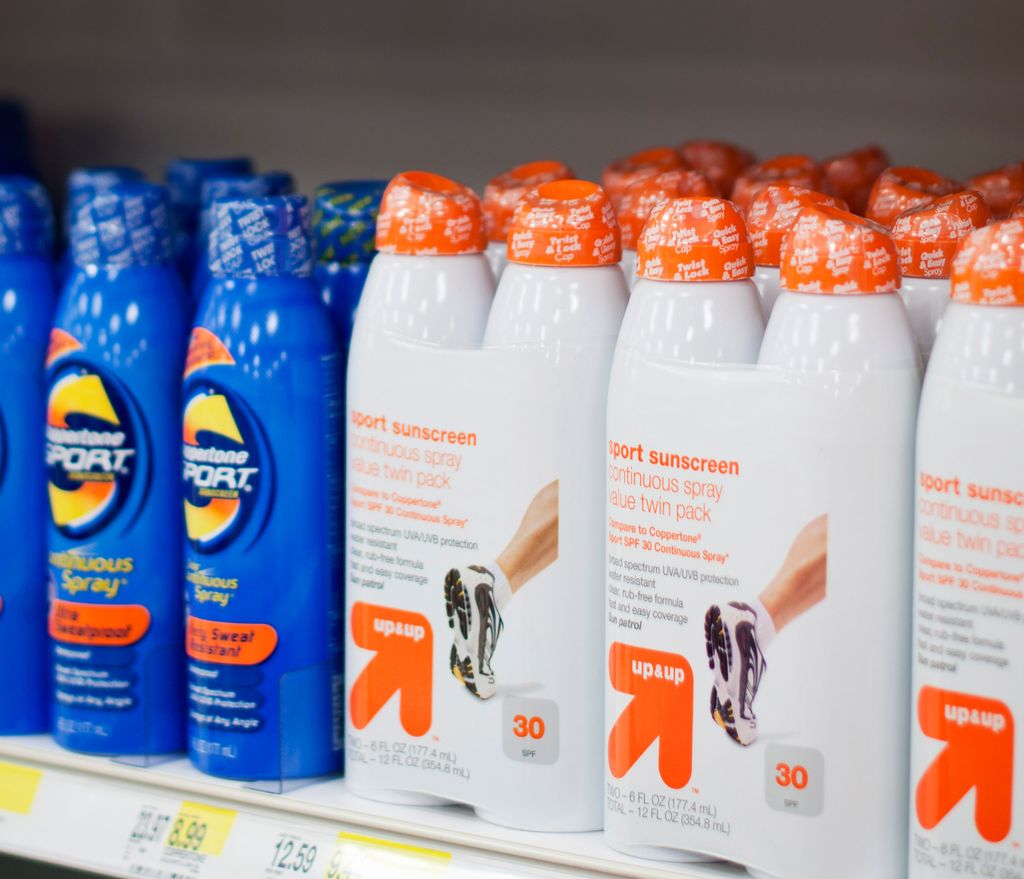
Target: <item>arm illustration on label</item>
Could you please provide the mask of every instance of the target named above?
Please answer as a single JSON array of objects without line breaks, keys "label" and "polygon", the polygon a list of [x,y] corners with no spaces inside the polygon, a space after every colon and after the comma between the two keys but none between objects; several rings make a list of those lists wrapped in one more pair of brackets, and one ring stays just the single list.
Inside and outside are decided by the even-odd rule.
[{"label": "arm illustration on label", "polygon": [[734,601],[722,606],[712,605],[705,614],[705,634],[709,664],[715,675],[711,696],[711,716],[732,739],[746,747],[757,739],[757,720],[752,707],[767,665],[763,654],[774,637],[793,621],[824,599],[826,594],[828,515],[821,515],[804,526],[794,540],[779,571],[757,598],[750,602]]},{"label": "arm illustration on label", "polygon": [[559,486],[557,479],[541,489],[530,502],[514,535],[493,563],[486,565],[473,564],[450,569],[444,579],[444,596],[449,625],[454,632],[450,658],[451,674],[479,699],[487,699],[494,695],[496,688],[492,659],[503,625],[502,613],[519,590],[558,558]]}]

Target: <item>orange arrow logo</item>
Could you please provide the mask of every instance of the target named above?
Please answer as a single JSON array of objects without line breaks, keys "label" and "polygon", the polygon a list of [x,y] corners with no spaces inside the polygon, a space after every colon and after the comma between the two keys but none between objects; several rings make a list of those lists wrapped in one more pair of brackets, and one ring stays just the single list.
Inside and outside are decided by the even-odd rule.
[{"label": "orange arrow logo", "polygon": [[614,777],[622,778],[654,742],[660,739],[658,758],[659,773],[665,784],[674,789],[682,788],[690,779],[692,772],[692,748],[694,683],[691,665],[680,655],[613,643],[609,655],[610,684],[618,691],[634,696],[611,729],[608,745],[609,767]]},{"label": "orange arrow logo", "polygon": [[1005,704],[996,700],[926,686],[921,689],[918,701],[918,719],[921,730],[928,737],[947,742],[946,746],[922,776],[916,791],[916,813],[921,826],[926,829],[934,828],[971,790],[975,789],[975,824],[982,837],[993,844],[1006,838],[1011,828],[1014,728],[1012,714]]},{"label": "orange arrow logo", "polygon": [[355,645],[377,653],[365,666],[353,685],[350,700],[350,712],[353,725],[358,729],[364,729],[395,693],[400,693],[399,715],[402,727],[411,736],[422,736],[429,731],[432,719],[432,632],[428,619],[417,613],[358,602],[352,608],[352,631]]}]

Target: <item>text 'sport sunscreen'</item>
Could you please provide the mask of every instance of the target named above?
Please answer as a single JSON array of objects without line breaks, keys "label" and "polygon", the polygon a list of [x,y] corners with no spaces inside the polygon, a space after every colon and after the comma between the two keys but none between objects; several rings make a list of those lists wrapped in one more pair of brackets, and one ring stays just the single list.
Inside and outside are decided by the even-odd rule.
[{"label": "text 'sport sunscreen'", "polygon": [[747,213],[755,196],[765,187],[773,183],[787,183],[809,189],[820,191],[827,185],[820,166],[809,156],[797,154],[785,154],[751,165],[736,179],[731,196],[732,201],[738,206],[743,214]]},{"label": "text 'sport sunscreen'", "polygon": [[1020,683],[1020,632],[1024,553],[1020,529],[1024,504],[1024,461],[1019,452],[1024,427],[1024,221],[1010,218],[971,233],[961,244],[952,267],[952,295],[926,374],[918,424],[917,449],[913,624],[906,637],[914,645],[911,702],[910,877],[923,879],[1019,872],[1019,856],[1016,847],[1024,817],[1024,777],[1021,770],[1023,692]]},{"label": "text 'sport sunscreen'", "polygon": [[[602,789],[601,756],[602,602],[593,585],[602,578],[602,427],[613,346],[627,299],[614,212],[600,186],[575,179],[552,182],[527,190],[517,204],[508,232],[508,262],[495,296],[480,273],[446,278],[443,298],[437,280],[447,260],[485,259],[481,213],[464,187],[431,175],[405,174],[391,183],[378,222],[379,249],[356,321],[348,369],[347,496],[347,784],[361,796],[393,802],[467,804],[488,821],[516,828],[563,832],[600,829]],[[398,279],[402,261],[419,263],[422,272],[400,297],[373,280],[385,256]],[[481,305],[494,297],[485,332],[480,324]],[[423,319],[428,308],[445,321]]]},{"label": "text 'sport sunscreen'", "polygon": [[756,161],[755,157],[747,150],[727,142],[710,140],[691,140],[679,145],[679,152],[686,164],[690,167],[701,172],[714,184],[721,195],[728,196],[731,192],[737,177],[748,167]]},{"label": "text 'sport sunscreen'", "polygon": [[686,164],[676,149],[666,146],[660,146],[645,149],[617,159],[609,164],[601,174],[601,184],[616,211],[618,211],[622,195],[628,187],[637,181],[646,177],[654,176],[665,171],[686,168]]},{"label": "text 'sport sunscreen'", "polygon": [[49,646],[46,634],[46,532],[47,502],[44,482],[40,477],[43,465],[43,429],[45,414],[44,362],[55,297],[53,262],[54,222],[50,200],[41,184],[21,176],[0,176],[0,441],[0,520],[7,526],[0,530],[0,558],[5,559],[5,572],[0,587],[0,709],[0,734],[23,734],[47,730],[50,707]]},{"label": "text 'sport sunscreen'", "polygon": [[826,205],[846,210],[846,205],[841,199],[789,183],[774,183],[766,186],[757,193],[750,205],[746,218],[747,227],[754,249],[756,267],[753,279],[758,288],[766,321],[770,314],[780,292],[779,269],[783,239],[804,207],[810,204]]},{"label": "text 'sport sunscreen'", "polygon": [[980,192],[990,209],[994,219],[1001,219],[1009,217],[1015,204],[1024,197],[1024,160],[1009,164],[997,169],[970,177],[965,182],[966,188]]},{"label": "text 'sport sunscreen'", "polygon": [[507,262],[507,243],[509,226],[517,203],[525,191],[540,184],[575,177],[573,171],[562,161],[541,160],[516,166],[492,178],[485,187],[482,202],[488,240],[486,252],[495,278],[499,280]]},{"label": "text 'sport sunscreen'", "polygon": [[63,746],[84,752],[141,757],[181,750],[184,744],[181,573],[180,458],[176,441],[182,367],[187,333],[184,288],[172,263],[171,217],[165,189],[147,183],[126,183],[97,194],[77,212],[72,230],[72,248],[76,269],[61,292],[47,353],[46,461],[50,507],[48,548],[55,739]]},{"label": "text 'sport sunscreen'", "polygon": [[881,146],[871,144],[823,160],[821,164],[826,179],[831,188],[849,207],[852,212],[862,215],[866,209],[871,190],[876,180],[890,164],[889,156]]},{"label": "text 'sport sunscreen'", "polygon": [[471,189],[451,179],[426,171],[408,171],[395,176],[384,191],[377,221],[376,243],[379,252],[370,267],[356,321],[409,339],[450,348],[477,348],[481,343],[494,291],[494,277],[484,251],[486,247],[485,224],[479,199]]},{"label": "text 'sport sunscreen'", "polygon": [[185,364],[180,445],[186,533],[185,578],[188,673],[188,750],[193,764],[202,771],[229,778],[269,782],[320,775],[339,769],[342,755],[342,613],[339,577],[340,529],[340,422],[342,368],[337,338],[313,283],[308,208],[303,196],[275,196],[214,203],[210,252],[211,282],[194,325]]},{"label": "text 'sport sunscreen'", "polygon": [[961,241],[973,231],[985,225],[990,219],[989,209],[979,193],[965,190],[935,200],[900,214],[893,223],[892,236],[898,248],[902,278],[900,293],[906,306],[919,346],[923,363],[927,363],[950,296],[950,274],[954,255]]},{"label": "text 'sport sunscreen'", "polygon": [[885,170],[875,182],[871,190],[865,214],[870,219],[889,228],[899,215],[913,208],[927,204],[937,198],[963,189],[962,184],[929,170],[913,166],[894,166]]},{"label": "text 'sport sunscreen'", "polygon": [[[607,425],[609,455],[606,479],[607,591],[606,649],[609,657],[629,656],[641,664],[660,649],[678,653],[679,609],[690,600],[690,584],[673,565],[671,572],[660,563],[674,560],[672,528],[659,526],[664,509],[656,499],[667,497],[664,474],[649,473],[643,449],[658,448],[659,412],[676,411],[673,396],[689,377],[684,368],[708,369],[725,364],[752,367],[756,362],[765,326],[757,290],[750,279],[754,268],[753,250],[741,216],[733,203],[712,197],[685,197],[668,200],[655,208],[638,241],[638,275],[618,340],[609,391]],[[605,733],[607,740],[605,826],[608,843],[624,852],[661,860],[707,860],[711,856],[682,851],[678,840],[645,833],[652,814],[637,805],[675,801],[673,772],[659,774],[653,765],[636,760],[650,745],[651,710],[662,713],[663,724],[685,729],[694,707],[684,704],[694,688],[682,662],[662,662],[649,676],[651,692],[643,693],[643,673],[638,687],[624,685],[619,662],[610,658],[605,701]],[[665,766],[672,759],[666,749],[679,746],[674,731],[660,745]],[[648,484],[636,503],[633,486]],[[657,690],[668,674],[672,689]],[[685,427],[677,423],[674,431],[684,439]],[[641,701],[635,711],[626,693]],[[645,532],[659,539],[640,537]]]},{"label": "text 'sport sunscreen'", "polygon": [[351,180],[323,184],[315,191],[312,229],[315,259],[313,277],[324,303],[332,314],[339,337],[345,350],[352,335],[356,311],[371,263],[377,252],[375,242],[377,217],[386,180]]},{"label": "text 'sport sunscreen'", "polygon": [[637,249],[640,235],[653,209],[671,198],[690,196],[719,196],[719,190],[702,172],[677,169],[638,180],[629,186],[623,194],[617,214],[620,228],[622,251],[621,267],[628,286],[632,287],[637,281]]},{"label": "text 'sport sunscreen'", "polygon": [[202,185],[205,180],[214,177],[245,175],[251,174],[253,170],[251,159],[239,156],[216,158],[179,158],[170,162],[165,169],[165,182],[169,192],[174,222],[174,240],[175,260],[184,279],[189,280],[193,277],[196,264],[206,263],[207,255],[205,250],[197,251],[196,246],[199,216],[202,205]]},{"label": "text 'sport sunscreen'", "polygon": [[73,223],[78,211],[83,207],[98,193],[106,190],[117,184],[143,181],[144,175],[140,170],[126,166],[87,166],[74,169],[67,177],[66,196],[62,224],[63,246],[56,276],[58,287],[62,286],[75,267],[70,243]]},{"label": "text 'sport sunscreen'", "polygon": [[203,180],[200,190],[200,206],[194,250],[197,256],[190,287],[193,307],[201,308],[201,300],[212,277],[209,267],[209,254],[212,225],[213,206],[216,202],[292,194],[294,183],[290,175],[283,172],[273,172],[266,174],[240,174],[213,176]]}]

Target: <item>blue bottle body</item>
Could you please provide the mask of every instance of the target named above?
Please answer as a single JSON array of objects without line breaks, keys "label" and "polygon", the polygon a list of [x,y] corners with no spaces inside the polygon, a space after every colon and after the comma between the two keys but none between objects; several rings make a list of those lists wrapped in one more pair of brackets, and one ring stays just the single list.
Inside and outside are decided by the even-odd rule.
[{"label": "blue bottle body", "polygon": [[8,526],[0,529],[0,556],[5,562],[5,573],[0,582],[0,724],[0,734],[25,734],[47,730],[50,716],[48,642],[46,626],[46,527],[48,512],[44,478],[43,429],[45,409],[44,361],[55,300],[54,271],[49,259],[40,255],[13,254],[0,256],[0,521]]},{"label": "blue bottle body", "polygon": [[60,294],[47,363],[47,459],[51,512],[49,528],[50,626],[54,680],[54,735],[59,744],[74,750],[111,755],[148,755],[176,751],[184,748],[184,684],[181,595],[178,426],[181,372],[187,334],[186,295],[179,277],[170,265],[125,265],[78,268]]},{"label": "blue bottle body", "polygon": [[194,765],[206,772],[239,780],[271,780],[315,776],[340,770],[343,743],[342,606],[339,578],[342,369],[337,338],[310,278],[282,276],[226,280],[216,276],[208,287],[193,332],[186,367],[183,403],[183,473],[186,515],[186,571],[189,726],[189,752]]},{"label": "blue bottle body", "polygon": [[347,352],[353,330],[355,315],[372,259],[370,260],[345,264],[334,262],[317,262],[314,268],[314,278],[322,300],[331,312],[339,338]]}]

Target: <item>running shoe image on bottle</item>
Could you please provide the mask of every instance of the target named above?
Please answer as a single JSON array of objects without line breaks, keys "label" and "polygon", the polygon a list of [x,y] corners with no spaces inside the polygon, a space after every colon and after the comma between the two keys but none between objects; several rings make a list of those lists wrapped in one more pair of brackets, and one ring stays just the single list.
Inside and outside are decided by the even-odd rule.
[{"label": "running shoe image on bottle", "polygon": [[752,744],[757,736],[757,722],[753,707],[762,676],[766,669],[766,662],[757,641],[756,631],[757,613],[750,605],[739,602],[731,602],[723,606],[711,605],[705,616],[705,635],[709,666],[715,673],[715,679],[711,692],[710,708],[712,717],[735,741],[744,746]]},{"label": "running shoe image on bottle", "polygon": [[488,699],[495,694],[495,678],[491,663],[496,645],[503,628],[503,622],[494,599],[494,576],[485,566],[470,565],[449,570],[444,581],[445,602],[449,625],[455,632],[450,657],[451,674],[479,699]]}]

